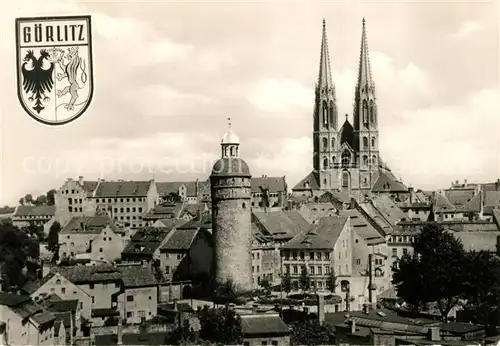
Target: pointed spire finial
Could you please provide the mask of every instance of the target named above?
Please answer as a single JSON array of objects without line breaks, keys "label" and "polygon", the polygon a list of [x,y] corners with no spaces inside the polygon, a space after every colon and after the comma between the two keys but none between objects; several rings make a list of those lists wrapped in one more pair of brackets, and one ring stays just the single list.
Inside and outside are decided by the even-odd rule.
[{"label": "pointed spire finial", "polygon": [[364,16],[362,22],[362,32],[359,63],[358,78],[357,88],[361,88],[366,87],[372,88],[372,92],[374,89],[374,83],[372,79],[368,45],[367,39],[366,28],[366,21]]},{"label": "pointed spire finial", "polygon": [[329,53],[327,40],[326,27],[326,21],[327,20],[323,19],[322,26],[322,38],[321,45],[320,62],[320,66],[318,80],[318,85],[319,89],[327,87],[333,87],[329,57]]},{"label": "pointed spire finial", "polygon": [[229,117],[227,118],[228,124],[228,129],[231,130],[231,118]]}]

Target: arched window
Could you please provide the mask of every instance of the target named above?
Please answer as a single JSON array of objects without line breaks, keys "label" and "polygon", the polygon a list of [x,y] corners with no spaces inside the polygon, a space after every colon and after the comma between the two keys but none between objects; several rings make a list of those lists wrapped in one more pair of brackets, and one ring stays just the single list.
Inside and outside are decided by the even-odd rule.
[{"label": "arched window", "polygon": [[326,185],[327,184],[327,180],[326,177],[323,181],[323,184]]},{"label": "arched window", "polygon": [[329,106],[330,124],[335,124],[334,104],[333,101],[330,101]]},{"label": "arched window", "polygon": [[328,146],[328,142],[327,138],[323,138],[322,141],[323,149],[326,150],[327,150]]},{"label": "arched window", "polygon": [[366,124],[368,123],[368,105],[365,99],[363,102],[362,110],[363,118],[363,123]]},{"label": "arched window", "polygon": [[372,158],[372,163],[373,165],[377,165],[377,159],[376,155],[373,155]]},{"label": "arched window", "polygon": [[363,165],[368,165],[368,157],[369,156],[365,155],[363,157]]},{"label": "arched window", "polygon": [[363,148],[366,149],[368,148],[368,139],[367,137],[363,137]]},{"label": "arched window", "polygon": [[336,157],[334,156],[332,156],[332,164],[335,164],[336,162]]},{"label": "arched window", "polygon": [[234,156],[235,154],[235,147],[233,146],[231,146],[230,149],[231,156]]},{"label": "arched window", "polygon": [[335,150],[335,138],[332,138],[331,143],[332,150]]},{"label": "arched window", "polygon": [[341,157],[341,162],[343,166],[350,166],[351,156],[348,150],[344,150]]},{"label": "arched window", "polygon": [[349,189],[349,173],[347,172],[343,172],[342,175],[342,187],[347,189],[348,187]]},{"label": "arched window", "polygon": [[328,160],[329,159],[325,158],[324,157],[323,164],[324,169],[327,169],[328,167]]},{"label": "arched window", "polygon": [[372,142],[371,144],[372,148],[375,148],[375,137],[372,137],[371,143]]}]

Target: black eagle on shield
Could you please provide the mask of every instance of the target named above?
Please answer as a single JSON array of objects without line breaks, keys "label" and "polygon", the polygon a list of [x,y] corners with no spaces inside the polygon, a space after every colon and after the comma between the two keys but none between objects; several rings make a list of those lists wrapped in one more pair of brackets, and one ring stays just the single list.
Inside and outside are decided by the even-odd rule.
[{"label": "black eagle on shield", "polygon": [[[36,58],[33,50],[28,50],[23,60],[22,69],[21,67],[23,78],[23,90],[29,95],[28,100],[35,103],[33,108],[38,114],[45,108],[43,104],[51,99],[46,94],[50,93],[52,90],[54,82],[53,77],[53,73],[55,66],[54,62],[49,61],[50,55],[45,49],[41,49],[39,57]],[[44,68],[44,63],[46,59],[48,63],[48,68]]]}]

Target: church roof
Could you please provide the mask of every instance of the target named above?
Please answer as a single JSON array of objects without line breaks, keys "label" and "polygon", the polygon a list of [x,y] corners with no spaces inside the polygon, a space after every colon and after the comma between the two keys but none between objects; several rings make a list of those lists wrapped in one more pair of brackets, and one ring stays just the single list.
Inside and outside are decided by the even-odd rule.
[{"label": "church roof", "polygon": [[357,149],[355,138],[354,129],[353,127],[348,120],[346,115],[346,119],[340,130],[341,137],[341,141],[340,146],[344,143],[350,144],[348,145],[355,150]]},{"label": "church roof", "polygon": [[408,188],[401,182],[397,180],[395,176],[389,171],[381,172],[381,173],[372,188],[372,192],[393,192],[391,193],[400,192],[407,192]]},{"label": "church roof", "polygon": [[311,172],[305,177],[295,185],[295,186],[292,190],[298,191],[302,191],[319,190],[320,187],[317,173],[313,172]]}]

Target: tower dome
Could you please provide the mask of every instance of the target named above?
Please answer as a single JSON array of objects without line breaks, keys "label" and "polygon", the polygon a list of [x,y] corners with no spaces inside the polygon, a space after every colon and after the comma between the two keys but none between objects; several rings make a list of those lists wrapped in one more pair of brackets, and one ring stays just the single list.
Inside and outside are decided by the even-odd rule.
[{"label": "tower dome", "polygon": [[239,137],[231,130],[233,129],[229,129],[229,131],[225,133],[221,141],[221,144],[240,144],[240,142]]}]

